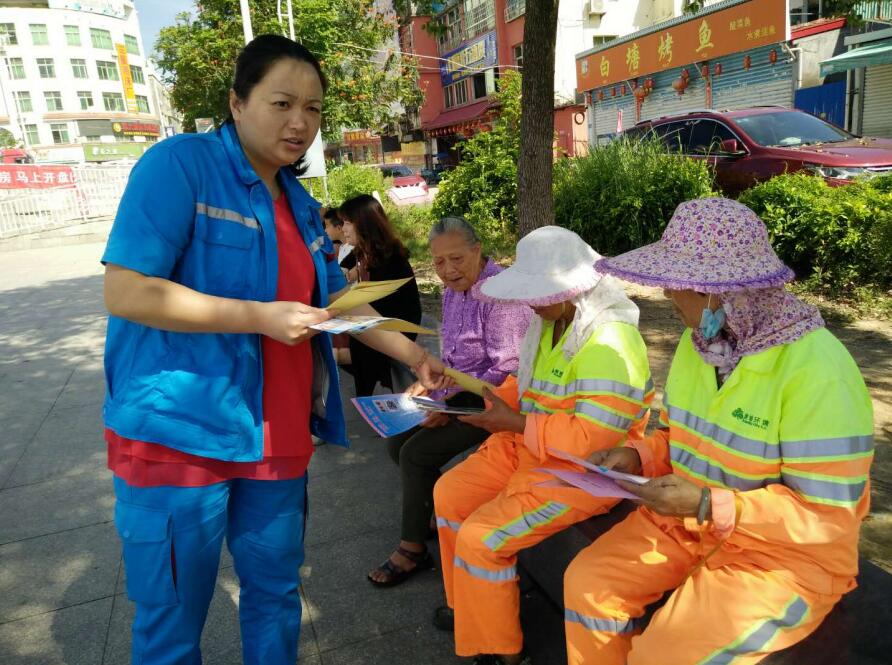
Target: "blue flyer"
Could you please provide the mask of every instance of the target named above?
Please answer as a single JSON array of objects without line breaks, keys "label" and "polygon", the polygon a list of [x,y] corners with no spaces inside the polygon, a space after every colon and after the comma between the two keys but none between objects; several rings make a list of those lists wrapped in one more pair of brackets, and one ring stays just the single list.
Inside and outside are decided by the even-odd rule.
[{"label": "blue flyer", "polygon": [[418,425],[426,418],[428,412],[416,406],[406,394],[400,393],[352,398],[352,402],[360,414],[378,435],[382,437],[389,437],[405,432]]}]

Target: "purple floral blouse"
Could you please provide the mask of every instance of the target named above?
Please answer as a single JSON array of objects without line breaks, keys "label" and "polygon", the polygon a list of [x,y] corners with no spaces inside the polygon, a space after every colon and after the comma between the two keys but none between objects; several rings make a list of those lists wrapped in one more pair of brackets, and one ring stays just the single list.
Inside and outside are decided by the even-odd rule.
[{"label": "purple floral blouse", "polygon": [[[442,359],[446,365],[498,386],[504,381],[508,374],[517,372],[518,356],[522,339],[532,317],[532,310],[525,305],[494,303],[485,303],[473,298],[471,291],[459,292],[447,287],[443,296],[442,319]],[[477,280],[476,285],[503,270],[492,259],[488,259]]]}]

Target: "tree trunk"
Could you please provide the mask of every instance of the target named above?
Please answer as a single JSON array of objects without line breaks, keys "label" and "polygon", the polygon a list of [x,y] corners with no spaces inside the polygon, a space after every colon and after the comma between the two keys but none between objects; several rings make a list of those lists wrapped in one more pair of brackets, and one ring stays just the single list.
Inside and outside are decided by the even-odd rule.
[{"label": "tree trunk", "polygon": [[553,134],[555,43],[559,0],[527,0],[523,44],[524,50],[521,107],[521,143],[518,167],[518,230],[521,237],[536,228],[554,223],[552,188],[553,160]]}]

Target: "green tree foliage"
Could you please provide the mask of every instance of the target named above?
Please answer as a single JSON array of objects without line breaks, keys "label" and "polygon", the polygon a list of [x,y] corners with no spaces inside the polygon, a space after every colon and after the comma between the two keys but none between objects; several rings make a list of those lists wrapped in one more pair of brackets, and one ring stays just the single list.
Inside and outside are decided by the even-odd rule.
[{"label": "green tree foliage", "polygon": [[892,175],[869,180],[860,180],[842,187],[830,187],[818,176],[797,173],[776,177],[743,193],[739,200],[754,210],[765,222],[778,255],[793,268],[799,278],[808,279],[812,286],[834,293],[846,293],[862,286],[889,287],[892,283]]},{"label": "green tree foliage", "polygon": [[520,152],[521,76],[515,72],[508,72],[501,77],[497,97],[501,106],[500,115],[494,122],[492,130],[479,133],[461,144],[462,161],[454,170],[450,171],[442,181],[433,209],[434,217],[454,215],[463,216],[476,227],[486,241],[497,244],[510,241],[517,229],[517,164]]},{"label": "green tree foliage", "polygon": [[713,195],[713,175],[705,162],[667,153],[661,142],[620,140],[591,151],[587,156],[556,162],[554,177],[554,198],[556,223],[577,232],[597,251],[606,255],[615,255],[659,239],[676,206],[684,201]]},{"label": "green tree foliage", "polygon": [[0,129],[0,149],[10,148],[14,148],[18,146],[19,142],[17,141],[12,133],[5,129]]},{"label": "green tree foliage", "polygon": [[[335,137],[343,127],[357,127],[381,130],[396,118],[396,103],[419,105],[422,96],[416,84],[417,69],[413,60],[399,56],[395,41],[397,16],[378,11],[373,0],[302,0],[294,3],[295,38],[320,58],[330,85],[323,114],[323,132],[328,139]],[[175,24],[161,30],[155,49],[159,56],[158,64],[172,87],[173,105],[184,114],[185,126],[191,130],[197,117],[225,118],[236,57],[244,42],[238,0],[201,0],[192,14],[178,14]],[[276,15],[276,0],[251,0],[251,14],[254,34],[287,34],[287,19],[283,28]]]}]

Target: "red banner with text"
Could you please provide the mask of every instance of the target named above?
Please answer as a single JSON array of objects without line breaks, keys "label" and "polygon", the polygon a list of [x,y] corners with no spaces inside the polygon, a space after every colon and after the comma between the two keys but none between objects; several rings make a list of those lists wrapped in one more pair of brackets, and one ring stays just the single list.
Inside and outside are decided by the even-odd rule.
[{"label": "red banner with text", "polygon": [[0,189],[41,189],[71,186],[75,185],[72,167],[56,165],[0,164]]}]

